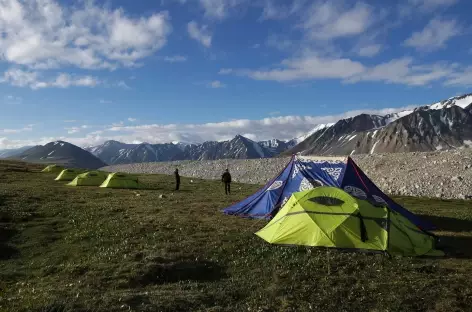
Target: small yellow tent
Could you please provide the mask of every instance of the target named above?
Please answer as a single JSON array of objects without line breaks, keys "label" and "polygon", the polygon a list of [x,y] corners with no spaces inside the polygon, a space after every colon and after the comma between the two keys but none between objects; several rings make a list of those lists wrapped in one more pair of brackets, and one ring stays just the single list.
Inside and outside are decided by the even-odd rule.
[{"label": "small yellow tent", "polygon": [[105,181],[107,177],[107,173],[99,171],[90,171],[77,175],[73,181],[67,184],[67,185],[72,186],[99,186]]},{"label": "small yellow tent", "polygon": [[137,177],[128,174],[122,173],[110,173],[107,178],[100,186],[100,187],[105,188],[113,188],[132,189],[136,189],[140,188],[140,185]]},{"label": "small yellow tent", "polygon": [[49,165],[40,172],[54,173],[58,173],[65,169],[64,168],[60,166],[54,165]]},{"label": "small yellow tent", "polygon": [[58,181],[71,181],[79,174],[83,172],[83,170],[73,169],[64,169],[56,178],[55,180]]},{"label": "small yellow tent", "polygon": [[293,193],[289,200],[266,226],[255,234],[271,244],[314,246],[356,250],[368,250],[374,252],[384,252],[392,255],[415,256],[427,255],[432,256],[445,255],[442,251],[436,250],[434,237],[420,229],[400,214],[384,206],[375,206],[366,200],[359,200],[340,189],[333,187],[320,187],[306,191]]}]

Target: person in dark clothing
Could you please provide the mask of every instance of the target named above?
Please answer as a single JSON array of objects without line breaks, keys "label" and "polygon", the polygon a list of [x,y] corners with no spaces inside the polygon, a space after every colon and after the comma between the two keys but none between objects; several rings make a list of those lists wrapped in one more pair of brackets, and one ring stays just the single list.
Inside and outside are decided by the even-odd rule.
[{"label": "person in dark clothing", "polygon": [[226,195],[230,194],[230,193],[231,175],[228,169],[226,169],[222,176],[222,181],[225,185],[225,193]]},{"label": "person in dark clothing", "polygon": [[179,169],[175,169],[174,173],[175,177],[176,188],[175,189],[176,191],[179,190],[180,186],[180,176],[178,170]]}]

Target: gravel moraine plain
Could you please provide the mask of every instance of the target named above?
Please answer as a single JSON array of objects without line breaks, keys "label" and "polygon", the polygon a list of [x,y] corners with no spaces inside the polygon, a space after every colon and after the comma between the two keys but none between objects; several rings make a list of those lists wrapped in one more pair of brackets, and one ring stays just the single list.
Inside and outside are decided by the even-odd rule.
[{"label": "gravel moraine plain", "polygon": [[[353,159],[381,190],[389,194],[396,195],[437,198],[452,199],[472,199],[472,148],[447,151],[441,151],[418,153],[398,153],[386,154],[352,155]],[[247,160],[235,159],[208,161],[188,161],[141,163],[109,166],[101,169],[111,172],[166,174],[171,175],[177,166],[181,176],[206,179],[219,179],[224,169],[228,166],[235,182],[255,184],[264,184],[276,175],[286,165],[290,158],[266,158],[264,159],[251,159]]]}]

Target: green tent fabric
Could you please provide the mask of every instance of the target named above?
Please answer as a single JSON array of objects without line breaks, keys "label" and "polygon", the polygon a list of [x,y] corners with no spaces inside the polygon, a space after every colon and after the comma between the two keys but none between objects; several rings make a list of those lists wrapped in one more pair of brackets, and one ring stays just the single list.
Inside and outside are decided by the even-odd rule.
[{"label": "green tent fabric", "polygon": [[420,229],[400,214],[384,206],[373,205],[367,201],[357,199],[340,189],[333,187],[320,187],[306,191],[293,193],[289,200],[266,226],[255,234],[271,244],[312,246],[338,248],[352,250],[366,250],[376,252],[385,252],[391,255],[416,256],[441,256],[443,252],[435,249],[435,241],[434,237]]},{"label": "green tent fabric", "polygon": [[64,168],[60,166],[54,165],[48,165],[48,166],[44,168],[41,172],[54,173],[60,173]]},{"label": "green tent fabric", "polygon": [[83,172],[83,170],[73,169],[65,169],[61,171],[61,173],[54,179],[57,181],[71,181],[79,174]]},{"label": "green tent fabric", "polygon": [[140,188],[139,182],[137,177],[128,174],[122,173],[110,173],[106,179],[100,186],[100,187],[105,188],[113,188],[132,189],[136,189]]},{"label": "green tent fabric", "polygon": [[67,184],[67,185],[72,186],[100,186],[106,179],[108,174],[104,172],[98,171],[90,171],[77,175],[73,181]]}]

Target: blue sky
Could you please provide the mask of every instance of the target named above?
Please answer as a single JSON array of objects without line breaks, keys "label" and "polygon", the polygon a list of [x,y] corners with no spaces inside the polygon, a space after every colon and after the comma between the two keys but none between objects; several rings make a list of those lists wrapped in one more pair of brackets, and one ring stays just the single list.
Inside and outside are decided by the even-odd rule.
[{"label": "blue sky", "polygon": [[61,139],[83,146],[98,144],[110,138],[128,142],[151,142],[223,140],[240,133],[256,140],[272,138],[288,139],[301,135],[316,125],[363,112],[384,114],[407,107],[428,104],[470,91],[472,80],[472,46],[468,12],[472,11],[472,1],[454,0],[349,1],[345,0],[164,0],[108,1],[0,0],[0,30],[6,35],[1,39],[0,82],[0,149],[35,144]]}]

